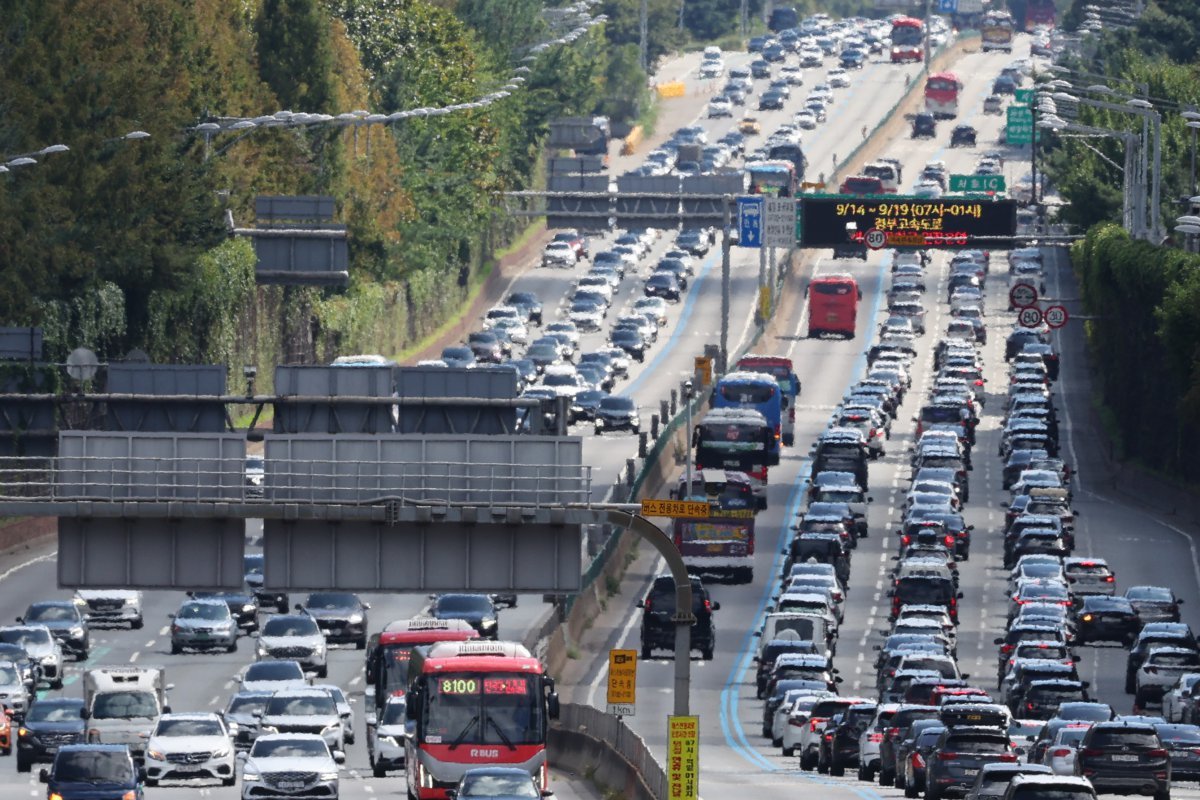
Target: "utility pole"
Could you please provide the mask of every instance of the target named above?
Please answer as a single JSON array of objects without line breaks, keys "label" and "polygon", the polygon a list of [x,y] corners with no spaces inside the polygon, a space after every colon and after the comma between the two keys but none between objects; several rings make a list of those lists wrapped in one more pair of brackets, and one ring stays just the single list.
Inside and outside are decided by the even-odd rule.
[{"label": "utility pole", "polygon": [[722,244],[722,276],[720,350],[718,373],[722,375],[726,374],[728,361],[728,342],[729,328],[731,281],[732,211],[734,200],[732,195],[724,195],[724,234]]},{"label": "utility pole", "polygon": [[930,40],[931,6],[931,0],[925,0],[924,26],[925,26],[923,41],[923,48],[924,58],[923,63],[928,73],[931,59]]}]

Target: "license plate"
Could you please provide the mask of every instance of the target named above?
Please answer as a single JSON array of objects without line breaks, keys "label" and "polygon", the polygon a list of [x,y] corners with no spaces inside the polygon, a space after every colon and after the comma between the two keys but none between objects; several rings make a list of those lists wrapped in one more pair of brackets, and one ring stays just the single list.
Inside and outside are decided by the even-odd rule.
[{"label": "license plate", "polygon": [[706,548],[709,553],[719,553],[723,551],[725,545],[717,543],[707,545],[707,548]]},{"label": "license plate", "polygon": [[1130,762],[1135,762],[1139,760],[1139,757],[1136,755],[1113,755],[1111,757],[1113,761]]},{"label": "license plate", "polygon": [[297,790],[304,788],[304,783],[299,781],[283,781],[278,784],[279,789],[286,791]]},{"label": "license plate", "polygon": [[979,768],[970,768],[962,770],[964,775],[969,776],[973,776],[979,773]]},{"label": "license plate", "polygon": [[839,315],[831,313],[827,313],[826,317],[828,321],[837,321]]}]

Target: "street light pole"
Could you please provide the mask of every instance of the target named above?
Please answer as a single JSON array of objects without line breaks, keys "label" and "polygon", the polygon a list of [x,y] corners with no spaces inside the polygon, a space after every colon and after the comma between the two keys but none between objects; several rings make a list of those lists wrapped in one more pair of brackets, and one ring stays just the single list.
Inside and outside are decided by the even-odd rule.
[{"label": "street light pole", "polygon": [[720,350],[718,372],[721,375],[725,374],[728,362],[728,346],[731,282],[730,274],[731,270],[732,222],[732,211],[734,200],[732,195],[724,195],[724,233],[722,245],[722,271],[720,337]]},{"label": "street light pole", "polygon": [[692,411],[693,383],[690,379],[683,382],[683,398],[685,406],[686,428],[685,455],[686,492],[684,497],[689,497],[693,490],[693,481],[692,438]]}]

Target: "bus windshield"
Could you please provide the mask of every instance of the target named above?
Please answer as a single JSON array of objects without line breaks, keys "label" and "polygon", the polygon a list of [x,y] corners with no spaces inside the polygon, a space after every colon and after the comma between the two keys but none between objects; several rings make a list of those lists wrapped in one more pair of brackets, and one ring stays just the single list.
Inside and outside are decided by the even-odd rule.
[{"label": "bus windshield", "polygon": [[398,644],[381,647],[380,660],[381,669],[377,680],[379,684],[378,691],[384,695],[406,691],[409,679],[409,668],[414,644]]},{"label": "bus windshield", "polygon": [[465,744],[483,744],[500,745],[511,748],[523,744],[542,744],[545,740],[545,724],[537,677],[507,673],[441,673],[429,676],[428,695],[424,708],[423,723],[424,741],[429,744],[442,744],[454,747]]},{"label": "bus windshield", "polygon": [[709,424],[701,424],[698,428],[699,445],[701,449],[708,448],[714,450],[735,452],[763,450],[766,426],[750,423],[740,423],[734,424],[720,422]]}]

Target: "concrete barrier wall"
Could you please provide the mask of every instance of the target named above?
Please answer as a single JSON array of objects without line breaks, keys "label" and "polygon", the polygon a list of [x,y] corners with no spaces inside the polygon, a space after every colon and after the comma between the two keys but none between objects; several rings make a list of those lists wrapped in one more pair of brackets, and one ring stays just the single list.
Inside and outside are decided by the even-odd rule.
[{"label": "concrete barrier wall", "polygon": [[590,706],[575,704],[563,704],[560,719],[552,725],[546,742],[551,765],[559,769],[567,769],[577,774],[590,776],[610,792],[628,800],[664,800],[667,796],[667,782],[665,773],[641,738],[622,721]]}]

